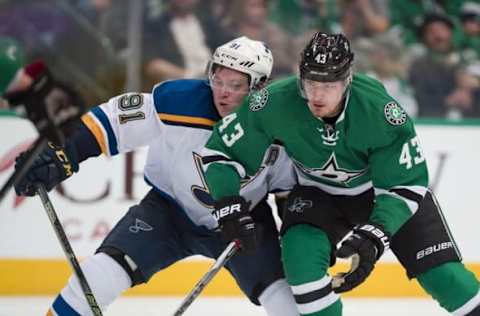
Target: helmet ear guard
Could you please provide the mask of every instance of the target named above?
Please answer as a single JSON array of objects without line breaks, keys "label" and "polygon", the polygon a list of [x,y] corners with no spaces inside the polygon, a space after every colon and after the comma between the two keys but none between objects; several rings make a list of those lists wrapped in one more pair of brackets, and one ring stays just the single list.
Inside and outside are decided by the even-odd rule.
[{"label": "helmet ear guard", "polygon": [[327,82],[346,80],[351,76],[351,67],[353,63],[354,55],[351,50],[349,41],[343,34],[329,34],[321,32],[317,32],[303,50],[299,67],[300,75],[300,79],[308,79],[316,81]]},{"label": "helmet ear guard", "polygon": [[270,78],[273,66],[273,57],[269,48],[262,42],[249,39],[248,37],[242,36],[222,45],[217,48],[208,64],[207,69],[208,76],[210,79],[213,75],[217,66],[221,66],[247,74],[249,78],[249,90],[261,88],[264,83]]}]

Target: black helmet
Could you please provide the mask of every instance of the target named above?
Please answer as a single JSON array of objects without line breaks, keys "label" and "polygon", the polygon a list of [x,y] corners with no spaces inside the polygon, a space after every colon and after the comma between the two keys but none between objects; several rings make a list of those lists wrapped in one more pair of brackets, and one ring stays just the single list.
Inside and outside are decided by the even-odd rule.
[{"label": "black helmet", "polygon": [[317,32],[312,38],[301,54],[301,61],[299,67],[301,79],[310,79],[315,81],[328,82],[343,80],[349,76],[351,66],[353,61],[354,55],[350,48],[350,44],[347,38],[341,34],[334,34],[330,35],[322,32]]}]

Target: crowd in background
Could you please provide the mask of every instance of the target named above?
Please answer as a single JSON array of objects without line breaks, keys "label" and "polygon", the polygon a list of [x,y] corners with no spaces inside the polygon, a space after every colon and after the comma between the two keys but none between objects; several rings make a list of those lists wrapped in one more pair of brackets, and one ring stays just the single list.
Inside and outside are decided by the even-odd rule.
[{"label": "crowd in background", "polygon": [[[93,105],[125,90],[128,75],[127,66],[135,51],[138,57],[139,91],[149,91],[155,83],[165,80],[185,77],[204,78],[206,64],[214,48],[232,38],[242,35],[266,42],[271,49],[275,60],[273,78],[277,79],[297,72],[300,51],[310,36],[317,31],[343,33],[350,39],[355,53],[355,70],[379,78],[390,93],[412,117],[428,117],[458,119],[480,117],[480,0],[230,0],[135,0],[142,1],[140,20],[133,19],[134,0],[0,0],[0,36],[16,39],[25,50],[28,59],[44,58],[57,77],[69,82],[78,89],[89,103]],[[139,32],[137,36],[127,37],[132,27]]]}]

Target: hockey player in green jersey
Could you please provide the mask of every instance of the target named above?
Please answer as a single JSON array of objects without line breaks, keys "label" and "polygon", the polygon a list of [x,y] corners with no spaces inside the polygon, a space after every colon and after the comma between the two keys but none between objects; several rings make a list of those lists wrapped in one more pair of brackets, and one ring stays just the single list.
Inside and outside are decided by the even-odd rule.
[{"label": "hockey player in green jersey", "polygon": [[[247,207],[246,201],[238,195],[241,179],[256,174],[266,157],[272,156],[271,145],[282,146],[293,162],[298,183],[291,191],[283,209],[283,221],[281,230],[282,258],[287,279],[293,290],[300,314],[312,316],[337,316],[342,314],[342,305],[339,294],[353,289],[366,279],[385,250],[390,248],[405,269],[409,278],[416,278],[425,291],[433,297],[444,309],[455,315],[480,315],[480,296],[478,279],[461,262],[461,256],[446,224],[433,193],[428,189],[428,173],[425,159],[413,123],[402,108],[386,91],[380,82],[359,74],[352,74],[353,53],[347,39],[341,34],[316,33],[302,52],[299,77],[291,77],[277,82],[251,96],[239,110],[225,117],[216,127],[203,153],[204,168],[209,189],[216,201],[216,208],[226,213]],[[326,271],[337,257],[352,258],[352,268],[349,272],[332,277]],[[337,244],[350,232],[349,238],[344,239],[337,251]]]}]

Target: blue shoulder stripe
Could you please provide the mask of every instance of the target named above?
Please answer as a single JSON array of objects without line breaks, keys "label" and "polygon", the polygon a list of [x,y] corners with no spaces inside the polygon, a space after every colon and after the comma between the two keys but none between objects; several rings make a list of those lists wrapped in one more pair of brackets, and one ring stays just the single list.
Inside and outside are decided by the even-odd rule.
[{"label": "blue shoulder stripe", "polygon": [[91,111],[99,121],[100,121],[106,132],[108,139],[110,155],[112,156],[118,154],[118,147],[115,135],[113,131],[113,129],[107,116],[99,106],[95,107],[91,110]]},{"label": "blue shoulder stripe", "polygon": [[192,127],[211,128],[220,118],[214,105],[212,92],[206,80],[184,79],[167,81],[155,86],[153,92],[154,104],[157,112],[164,123],[175,125],[183,125]]}]

